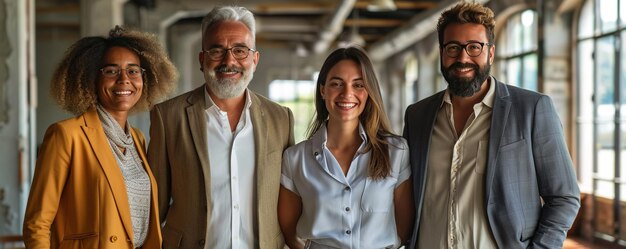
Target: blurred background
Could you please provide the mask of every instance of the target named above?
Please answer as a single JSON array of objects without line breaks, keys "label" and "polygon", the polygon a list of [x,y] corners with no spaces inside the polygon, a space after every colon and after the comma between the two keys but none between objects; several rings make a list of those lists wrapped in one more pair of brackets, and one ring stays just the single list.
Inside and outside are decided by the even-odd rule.
[{"label": "blurred background", "polygon": [[[365,47],[373,60],[381,86],[386,109],[396,133],[402,133],[404,109],[410,104],[444,89],[447,85],[439,71],[439,49],[437,41],[436,22],[441,12],[457,3],[453,0],[238,0],[234,1],[208,0],[0,0],[0,249],[3,241],[18,241],[5,247],[19,247],[23,215],[38,149],[46,129],[52,123],[72,116],[57,107],[49,94],[49,83],[53,70],[70,44],[84,36],[104,35],[117,24],[155,33],[166,47],[181,76],[174,96],[200,86],[204,81],[196,58],[201,47],[200,23],[203,16],[216,5],[238,5],[246,7],[255,14],[257,22],[257,48],[262,55],[250,88],[255,91],[291,108],[296,120],[296,140],[301,141],[313,114],[313,98],[318,70],[328,53],[339,46],[355,42]],[[626,0],[475,0],[493,9],[496,15],[496,61],[491,73],[501,81],[549,95],[553,100],[562,122],[582,193],[582,208],[569,236],[568,246],[590,246],[626,248],[626,182],[621,175],[626,175]],[[129,121],[149,136],[149,119],[147,113],[138,113]]]}]

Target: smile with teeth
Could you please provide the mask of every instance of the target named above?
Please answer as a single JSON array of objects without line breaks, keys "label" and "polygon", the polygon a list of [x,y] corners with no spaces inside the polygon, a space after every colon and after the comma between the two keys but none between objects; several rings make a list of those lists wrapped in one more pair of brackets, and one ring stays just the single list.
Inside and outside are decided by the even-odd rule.
[{"label": "smile with teeth", "polygon": [[230,75],[238,74],[238,72],[232,71],[228,71],[226,72],[220,72],[221,74]]},{"label": "smile with teeth", "polygon": [[232,75],[237,74],[243,71],[237,68],[230,68],[223,66],[215,69],[216,73],[218,73],[226,75]]},{"label": "smile with teeth", "polygon": [[132,91],[128,90],[124,90],[120,91],[114,91],[112,92],[116,95],[121,95],[125,96],[133,94],[132,93]]},{"label": "smile with teeth", "polygon": [[456,71],[462,73],[469,72],[473,70],[473,68],[469,68],[470,67],[466,68],[457,68]]},{"label": "smile with teeth", "polygon": [[357,106],[357,104],[356,103],[340,102],[336,102],[336,105],[341,108],[344,109],[351,109]]}]

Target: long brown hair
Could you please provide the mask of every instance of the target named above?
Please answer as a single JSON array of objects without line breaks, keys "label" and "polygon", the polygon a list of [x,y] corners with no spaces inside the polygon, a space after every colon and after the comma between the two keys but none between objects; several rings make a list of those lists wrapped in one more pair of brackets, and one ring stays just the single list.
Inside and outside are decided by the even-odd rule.
[{"label": "long brown hair", "polygon": [[368,138],[365,150],[371,152],[371,156],[368,165],[368,175],[375,179],[381,179],[390,175],[391,169],[389,154],[389,145],[387,138],[391,136],[397,136],[391,130],[388,118],[385,112],[378,81],[376,76],[370,59],[364,50],[358,47],[350,46],[350,47],[335,49],[326,59],[320,71],[317,82],[315,101],[316,114],[306,133],[310,139],[328,119],[329,113],[323,100],[321,94],[321,87],[326,84],[326,79],[330,70],[338,63],[343,60],[351,60],[357,63],[360,67],[362,76],[365,83],[365,88],[369,95],[364,109],[359,118],[360,122],[363,126],[366,134]]}]

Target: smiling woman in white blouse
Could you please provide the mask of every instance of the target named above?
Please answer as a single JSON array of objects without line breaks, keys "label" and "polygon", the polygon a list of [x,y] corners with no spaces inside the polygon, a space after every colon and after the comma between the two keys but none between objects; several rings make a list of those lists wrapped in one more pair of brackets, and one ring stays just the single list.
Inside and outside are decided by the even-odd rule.
[{"label": "smiling woman in white blouse", "polygon": [[407,240],[413,224],[414,207],[412,199],[408,147],[404,139],[392,133],[385,113],[378,83],[370,60],[364,51],[357,47],[339,48],[331,53],[322,66],[317,83],[316,98],[316,116],[309,129],[309,139],[287,149],[284,153],[278,209],[279,222],[287,245],[291,248],[397,248]]}]

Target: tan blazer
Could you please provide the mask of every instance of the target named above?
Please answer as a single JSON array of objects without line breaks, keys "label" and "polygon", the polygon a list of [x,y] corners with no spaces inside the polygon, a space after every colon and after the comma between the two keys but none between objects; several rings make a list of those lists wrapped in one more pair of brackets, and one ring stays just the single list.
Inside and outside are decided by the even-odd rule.
[{"label": "tan blazer", "polygon": [[[149,160],[159,186],[160,216],[165,223],[163,230],[163,248],[204,248],[208,217],[207,210],[211,208],[210,200],[207,200],[205,187],[211,184],[204,179],[210,179],[208,149],[211,142],[206,139],[206,116],[205,89],[204,85],[192,91],[155,106],[151,112],[150,142],[148,152]],[[282,248],[284,244],[277,217],[277,202],[280,183],[282,152],[293,143],[293,116],[290,110],[248,90],[252,104],[250,108],[255,144],[256,174],[257,183],[256,187],[258,208],[258,238],[260,248]]]},{"label": "tan blazer", "polygon": [[[37,162],[35,173],[26,210],[23,233],[27,248],[133,248],[132,240],[133,234],[129,204],[123,176],[114,156],[100,122],[96,110],[92,109],[82,115],[50,125],[46,132]],[[133,128],[131,132],[139,154],[151,181],[152,190],[150,224],[148,235],[142,248],[160,248],[161,240],[157,204],[157,190],[156,183],[149,167],[145,167],[147,162],[144,150],[145,142],[143,135],[140,131]]]}]

